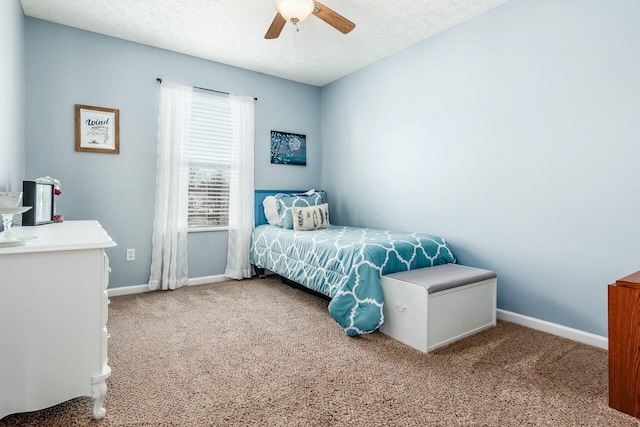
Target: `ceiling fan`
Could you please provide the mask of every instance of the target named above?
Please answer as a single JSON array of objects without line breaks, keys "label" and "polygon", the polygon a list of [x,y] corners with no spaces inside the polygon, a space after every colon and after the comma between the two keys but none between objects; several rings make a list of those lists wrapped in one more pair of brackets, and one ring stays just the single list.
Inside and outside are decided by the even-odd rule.
[{"label": "ceiling fan", "polygon": [[265,35],[265,39],[275,39],[279,36],[286,22],[291,22],[296,28],[298,32],[297,24],[305,20],[311,13],[341,32],[346,34],[355,28],[355,24],[322,4],[311,0],[275,0],[275,7],[278,13],[276,15]]}]

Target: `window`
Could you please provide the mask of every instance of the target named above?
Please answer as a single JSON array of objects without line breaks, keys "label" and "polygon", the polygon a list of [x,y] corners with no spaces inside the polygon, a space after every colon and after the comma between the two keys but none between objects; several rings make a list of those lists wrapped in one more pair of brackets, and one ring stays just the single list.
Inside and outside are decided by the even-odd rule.
[{"label": "window", "polygon": [[150,289],[174,289],[188,283],[187,255],[188,231],[228,229],[226,277],[237,279],[251,277],[252,270],[249,260],[250,239],[253,226],[253,209],[243,208],[252,206],[254,191],[254,145],[255,123],[254,99],[247,96],[230,95],[226,97],[196,90],[192,87],[164,81],[160,91],[159,104],[156,197],[152,240],[153,244],[149,284]]},{"label": "window", "polygon": [[233,129],[232,124],[231,104],[228,97],[193,90],[191,117],[191,124],[188,140],[189,174],[188,203],[188,225],[190,230],[207,229],[223,227],[227,227],[229,219],[229,187],[231,170]]}]

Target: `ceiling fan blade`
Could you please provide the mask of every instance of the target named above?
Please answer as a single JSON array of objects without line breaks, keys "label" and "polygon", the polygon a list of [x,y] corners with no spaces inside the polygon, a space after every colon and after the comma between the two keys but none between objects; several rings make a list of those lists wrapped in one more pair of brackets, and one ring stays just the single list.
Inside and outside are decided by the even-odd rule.
[{"label": "ceiling fan blade", "polygon": [[264,39],[273,39],[278,38],[286,22],[285,18],[278,12],[275,17],[265,35]]},{"label": "ceiling fan blade", "polygon": [[334,11],[318,2],[314,2],[315,8],[313,14],[341,32],[346,34],[355,28],[355,24]]}]

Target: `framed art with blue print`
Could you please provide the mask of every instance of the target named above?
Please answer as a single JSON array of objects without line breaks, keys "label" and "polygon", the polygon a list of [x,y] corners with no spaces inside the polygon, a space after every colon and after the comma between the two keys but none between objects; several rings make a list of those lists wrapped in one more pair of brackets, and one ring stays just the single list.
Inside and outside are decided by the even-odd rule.
[{"label": "framed art with blue print", "polygon": [[276,131],[271,130],[271,163],[273,164],[306,165],[306,135]]}]

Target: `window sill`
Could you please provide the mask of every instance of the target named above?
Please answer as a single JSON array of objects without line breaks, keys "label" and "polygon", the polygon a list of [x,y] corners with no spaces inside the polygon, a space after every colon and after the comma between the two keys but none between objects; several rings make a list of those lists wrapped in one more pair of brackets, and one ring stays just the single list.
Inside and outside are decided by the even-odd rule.
[{"label": "window sill", "polygon": [[228,227],[224,226],[226,227],[198,227],[188,228],[188,233],[210,232],[228,231]]}]

